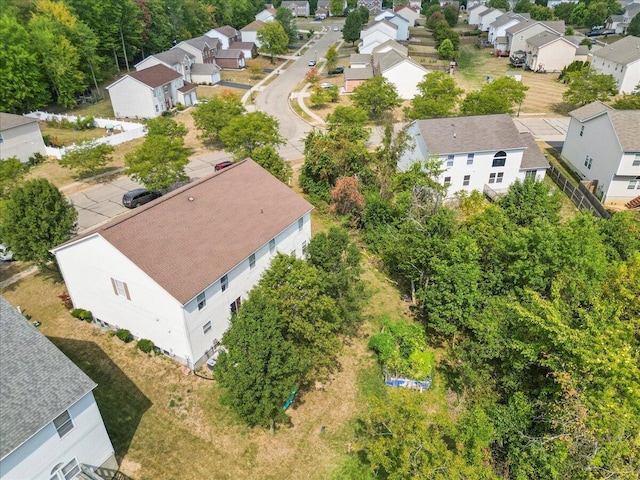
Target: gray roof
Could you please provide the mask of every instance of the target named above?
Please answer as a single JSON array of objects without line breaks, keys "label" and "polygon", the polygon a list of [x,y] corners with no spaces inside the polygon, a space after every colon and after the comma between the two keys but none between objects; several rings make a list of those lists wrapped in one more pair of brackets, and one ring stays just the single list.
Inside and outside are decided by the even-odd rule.
[{"label": "gray roof", "polygon": [[543,21],[527,20],[523,20],[523,21],[507,29],[507,33],[512,35],[520,32],[527,29],[536,24],[541,24],[545,26],[549,29],[560,34],[564,34],[565,30],[565,24],[563,20],[557,21]]},{"label": "gray roof", "polygon": [[255,20],[239,30],[242,32],[250,32],[257,31],[265,26],[267,24],[264,22],[259,20]]},{"label": "gray roof", "polygon": [[417,120],[416,122],[429,152],[433,154],[449,154],[478,152],[500,150],[522,149],[526,147],[525,141],[508,114],[495,114],[493,115],[485,115]]},{"label": "gray roof", "polygon": [[[380,53],[384,48],[388,47],[405,56],[408,56],[408,48],[394,40],[390,39],[373,48],[372,53]],[[352,56],[356,54],[352,54]]]},{"label": "gray roof", "polygon": [[0,295],[0,439],[0,459],[4,458],[92,390],[97,385]]},{"label": "gray roof", "polygon": [[583,122],[589,119],[599,115],[607,111],[613,110],[613,108],[599,101],[595,101],[570,112],[569,115],[577,119],[578,121]]},{"label": "gray roof", "polygon": [[501,9],[489,8],[488,10],[484,11],[479,14],[479,17],[483,17],[491,13],[496,12],[500,12],[504,13],[505,12]]},{"label": "gray roof", "polygon": [[191,71],[192,75],[208,75],[218,73],[221,69],[215,64],[201,64],[197,63],[192,66]]},{"label": "gray roof", "polygon": [[504,14],[499,17],[493,22],[491,23],[491,27],[498,28],[504,25],[513,21],[518,21],[523,19],[521,17],[517,17],[509,13]]},{"label": "gray roof", "polygon": [[383,72],[408,58],[391,49],[389,52],[379,53],[374,53],[373,56],[374,65],[377,67],[379,66],[381,72]]},{"label": "gray roof", "polygon": [[38,122],[37,118],[32,118],[23,116],[0,112],[0,131],[4,131],[20,126],[36,122]]},{"label": "gray roof", "polygon": [[240,49],[228,49],[226,50],[219,50],[216,54],[215,58],[218,59],[237,59],[244,55],[243,51]]},{"label": "gray roof", "polygon": [[544,168],[545,169],[549,167],[549,163],[540,148],[532,134],[529,132],[522,132],[521,135],[527,148],[524,152],[520,167],[521,169],[530,170],[536,170]]},{"label": "gray roof", "polygon": [[189,44],[202,51],[207,45],[210,48],[217,48],[217,46],[220,42],[219,39],[206,36],[205,34],[201,36],[192,38],[184,41],[184,42]]},{"label": "gray roof", "polygon": [[236,29],[228,25],[226,25],[221,27],[215,28],[215,30],[228,38],[231,38],[238,35],[239,33]]},{"label": "gray roof", "polygon": [[592,54],[595,57],[624,65],[640,60],[640,38],[629,35],[607,46],[601,48]]},{"label": "gray roof", "polygon": [[[555,34],[551,32],[546,31],[528,38],[526,41],[527,44],[538,48],[559,40],[563,40],[562,36]],[[568,40],[564,39],[566,41],[575,47],[573,43]]]},{"label": "gray roof", "polygon": [[640,110],[614,110],[607,112],[610,117],[615,131],[623,151],[628,152],[640,152]]},{"label": "gray roof", "polygon": [[365,68],[347,68],[344,73],[345,77],[344,76],[345,80],[366,80],[373,77],[373,70],[369,67]]},{"label": "gray roof", "polygon": [[351,54],[350,57],[350,62],[351,64],[356,63],[370,63],[371,59],[372,58],[370,54]]},{"label": "gray roof", "polygon": [[182,63],[184,61],[185,57],[189,58],[192,62],[195,61],[195,56],[182,49],[178,47],[175,47],[169,50],[152,55],[156,58],[164,63],[171,65]]}]

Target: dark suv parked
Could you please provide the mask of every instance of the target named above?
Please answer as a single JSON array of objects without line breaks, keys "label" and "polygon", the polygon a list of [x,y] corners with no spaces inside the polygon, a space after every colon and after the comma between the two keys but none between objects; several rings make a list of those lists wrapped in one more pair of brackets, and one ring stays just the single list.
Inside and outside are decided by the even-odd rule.
[{"label": "dark suv parked", "polygon": [[139,188],[131,191],[124,194],[122,199],[122,203],[126,208],[130,208],[132,209],[145,204],[163,195],[157,191],[149,191],[143,188]]},{"label": "dark suv parked", "polygon": [[329,72],[330,75],[339,74],[343,74],[344,72],[344,67],[342,66],[337,66],[336,68],[330,71]]}]

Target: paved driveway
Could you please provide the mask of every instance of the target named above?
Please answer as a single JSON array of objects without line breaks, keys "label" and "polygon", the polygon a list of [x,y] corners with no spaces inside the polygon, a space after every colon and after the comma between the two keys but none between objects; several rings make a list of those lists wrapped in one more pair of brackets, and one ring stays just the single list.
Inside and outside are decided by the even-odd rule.
[{"label": "paved driveway", "polygon": [[570,119],[569,117],[546,118],[526,117],[517,117],[513,119],[519,131],[523,132],[527,131],[533,134],[538,140],[542,140],[551,144],[560,142],[563,143],[566,137]]}]

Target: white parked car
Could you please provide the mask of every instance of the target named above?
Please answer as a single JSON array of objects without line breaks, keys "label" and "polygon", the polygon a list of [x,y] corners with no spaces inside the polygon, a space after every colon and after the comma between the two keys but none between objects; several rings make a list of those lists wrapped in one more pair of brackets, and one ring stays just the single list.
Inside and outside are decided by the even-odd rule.
[{"label": "white parked car", "polygon": [[324,82],[320,84],[320,87],[324,89],[333,87],[335,85],[333,84],[334,83]]},{"label": "white parked car", "polygon": [[13,260],[13,252],[7,247],[3,244],[0,243],[0,261],[9,261]]}]

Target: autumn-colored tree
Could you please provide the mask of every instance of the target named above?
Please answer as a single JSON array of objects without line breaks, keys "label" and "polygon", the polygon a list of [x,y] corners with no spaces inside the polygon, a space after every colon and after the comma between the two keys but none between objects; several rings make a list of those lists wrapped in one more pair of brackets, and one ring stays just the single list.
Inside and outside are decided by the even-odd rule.
[{"label": "autumn-colored tree", "polygon": [[356,177],[342,177],[337,180],[335,186],[331,192],[331,209],[339,215],[349,215],[354,223],[358,223],[365,208],[365,199],[359,189]]},{"label": "autumn-colored tree", "polygon": [[319,70],[315,67],[312,67],[305,75],[305,80],[313,85],[317,84],[320,80],[321,78]]}]

